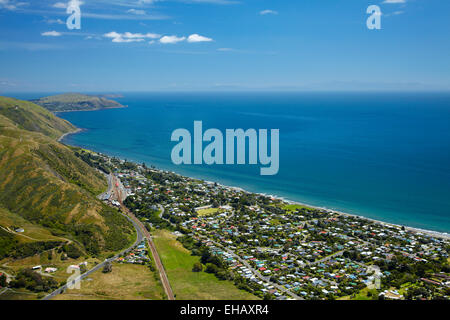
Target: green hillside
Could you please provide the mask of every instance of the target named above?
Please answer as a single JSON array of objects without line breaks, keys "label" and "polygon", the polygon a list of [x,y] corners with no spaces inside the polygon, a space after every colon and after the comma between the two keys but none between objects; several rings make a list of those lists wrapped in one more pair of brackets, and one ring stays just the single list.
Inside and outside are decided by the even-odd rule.
[{"label": "green hillside", "polygon": [[116,101],[110,100],[100,96],[86,95],[75,93],[67,93],[63,94],[45,97],[31,101],[45,108],[50,111],[54,112],[69,111],[84,111],[101,109],[112,108],[118,108],[125,107]]},{"label": "green hillside", "polygon": [[58,138],[64,133],[75,131],[75,127],[67,121],[56,117],[49,111],[33,103],[5,97],[0,97],[0,114],[12,121],[12,125],[20,129],[23,129],[29,131],[39,132],[51,138]]},{"label": "green hillside", "polygon": [[[30,238],[41,241],[56,241],[55,236],[71,239],[88,252],[94,254],[104,251],[114,251],[125,247],[132,239],[134,230],[127,220],[114,209],[109,208],[96,199],[96,195],[107,189],[106,179],[96,170],[77,157],[72,149],[54,140],[65,133],[74,131],[75,127],[66,121],[58,118],[43,108],[28,102],[0,97],[0,226],[3,232],[0,236],[6,243],[1,243],[5,248],[9,248],[13,251],[18,249],[13,242],[19,239],[17,235],[5,237],[5,230],[11,230],[15,227],[24,227],[25,231],[41,229],[39,235],[48,232],[47,236]],[[14,252],[3,251],[3,255],[14,255]]]}]

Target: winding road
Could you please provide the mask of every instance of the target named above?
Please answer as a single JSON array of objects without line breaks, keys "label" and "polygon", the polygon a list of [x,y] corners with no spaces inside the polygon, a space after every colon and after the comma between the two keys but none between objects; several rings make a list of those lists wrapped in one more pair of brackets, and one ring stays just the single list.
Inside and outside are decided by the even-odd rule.
[{"label": "winding road", "polygon": [[130,247],[122,251],[111,258],[105,260],[76,278],[69,283],[62,286],[43,298],[41,300],[49,300],[68,289],[69,285],[73,286],[80,282],[85,278],[94,272],[101,269],[108,263],[112,262],[122,255],[127,253],[140,243],[143,239],[143,235],[139,227],[136,222],[126,215],[122,213],[120,213],[124,216],[132,223],[136,230],[137,236],[135,243]]}]

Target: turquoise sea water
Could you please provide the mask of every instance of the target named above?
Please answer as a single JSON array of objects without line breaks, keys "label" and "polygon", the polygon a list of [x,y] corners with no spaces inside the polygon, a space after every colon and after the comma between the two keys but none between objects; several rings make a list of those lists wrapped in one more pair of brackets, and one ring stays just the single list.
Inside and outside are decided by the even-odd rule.
[{"label": "turquoise sea water", "polygon": [[[450,233],[450,94],[428,93],[216,93],[177,94],[171,93],[149,94],[125,93],[124,98],[116,99],[129,108],[97,111],[63,113],[59,115],[86,131],[66,137],[65,142],[123,158],[174,171],[186,175],[240,187],[250,191],[267,193],[318,206],[322,206],[389,222]],[[259,166],[216,166],[173,165],[170,156],[174,143],[170,141],[171,132],[178,128],[188,128],[192,133],[194,120],[202,120],[204,128],[232,129],[237,128],[280,129],[280,170],[277,176],[259,176]]]}]

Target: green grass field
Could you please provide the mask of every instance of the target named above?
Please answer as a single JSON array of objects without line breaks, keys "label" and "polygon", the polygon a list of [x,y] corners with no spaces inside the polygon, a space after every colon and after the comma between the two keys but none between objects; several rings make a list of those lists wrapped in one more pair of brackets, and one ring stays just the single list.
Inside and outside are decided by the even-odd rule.
[{"label": "green grass field", "polygon": [[15,289],[9,289],[4,291],[0,288],[0,300],[37,300],[41,298],[42,298],[43,294],[33,293],[20,289],[19,290]]},{"label": "green grass field", "polygon": [[156,280],[155,273],[150,270],[148,266],[120,263],[114,263],[112,269],[112,273],[104,273],[100,269],[81,282],[81,289],[76,289],[68,290],[63,294],[56,296],[53,300],[162,300],[164,297],[164,292],[160,282]]},{"label": "green grass field", "polygon": [[215,214],[219,212],[221,210],[218,208],[208,208],[206,209],[202,209],[197,211],[197,214],[200,216],[210,216]]},{"label": "green grass field", "polygon": [[312,209],[312,208],[307,206],[301,205],[292,204],[290,205],[286,205],[281,208],[285,209],[288,213],[291,213],[297,210],[298,209]]},{"label": "green grass field", "polygon": [[[367,288],[361,289],[359,293],[354,296],[346,296],[336,299],[339,300],[375,300],[378,295],[376,290],[374,289],[370,289],[366,287]],[[372,295],[373,296],[369,296],[369,291]]]},{"label": "green grass field", "polygon": [[189,251],[183,247],[181,243],[176,241],[176,237],[166,230],[159,230],[154,233],[154,241],[165,268],[171,285],[177,300],[193,299],[194,300],[218,300],[222,299],[237,300],[255,300],[259,298],[247,292],[237,289],[232,282],[219,280],[214,275],[203,272],[192,272],[192,268],[194,263],[199,261],[199,257],[191,255]]}]

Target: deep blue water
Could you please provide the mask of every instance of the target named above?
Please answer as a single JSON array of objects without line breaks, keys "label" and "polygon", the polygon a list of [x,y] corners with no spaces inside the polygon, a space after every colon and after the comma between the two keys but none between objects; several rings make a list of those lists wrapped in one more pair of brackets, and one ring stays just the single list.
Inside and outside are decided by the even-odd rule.
[{"label": "deep blue water", "polygon": [[[313,205],[326,207],[390,222],[439,231],[450,232],[450,94],[428,93],[263,93],[130,94],[125,93],[123,98],[117,100],[130,108],[85,112],[72,112],[59,115],[86,131],[66,138],[64,142],[165,169],[173,170],[182,174],[240,187],[251,191],[268,193]],[[259,166],[216,166],[173,165],[170,156],[174,143],[170,141],[171,132],[178,128],[186,128],[193,132],[193,120],[202,120],[204,128],[232,129],[237,128],[280,129],[280,170],[277,176],[259,176]]]}]

